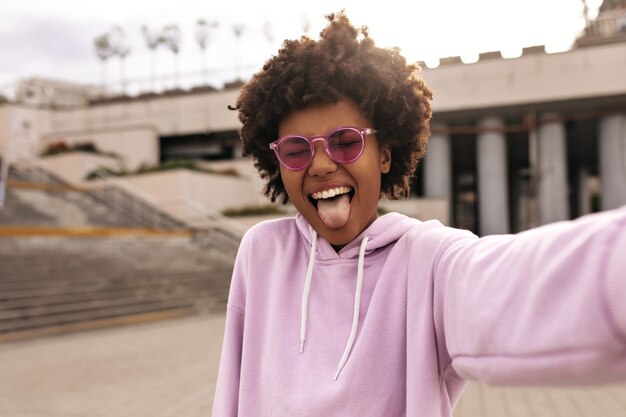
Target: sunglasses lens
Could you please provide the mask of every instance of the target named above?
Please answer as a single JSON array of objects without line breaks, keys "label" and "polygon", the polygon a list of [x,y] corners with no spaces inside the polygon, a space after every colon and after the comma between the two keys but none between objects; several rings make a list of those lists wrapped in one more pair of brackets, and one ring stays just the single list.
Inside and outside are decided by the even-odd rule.
[{"label": "sunglasses lens", "polygon": [[359,157],[363,149],[364,145],[363,137],[358,130],[351,128],[344,128],[333,132],[328,138],[328,149],[333,159],[338,162],[345,163],[354,161]]},{"label": "sunglasses lens", "polygon": [[292,169],[299,169],[305,166],[309,163],[311,156],[310,143],[304,138],[295,136],[286,139],[281,142],[278,148],[278,151],[280,158],[286,166]]}]

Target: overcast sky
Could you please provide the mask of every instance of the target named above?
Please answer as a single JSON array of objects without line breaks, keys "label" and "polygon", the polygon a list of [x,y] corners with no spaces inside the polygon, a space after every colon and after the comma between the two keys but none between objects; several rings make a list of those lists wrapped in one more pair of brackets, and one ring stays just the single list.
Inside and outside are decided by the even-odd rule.
[{"label": "overcast sky", "polygon": [[[120,59],[110,59],[104,69],[96,55],[92,40],[118,24],[124,31],[131,50],[124,66],[124,76],[135,89],[147,88],[151,78],[151,57],[140,29],[145,25],[155,31],[170,23],[180,26],[182,37],[178,61],[164,46],[154,55],[158,83],[161,88],[172,87],[175,82],[172,75],[178,62],[179,83],[184,87],[203,80],[218,86],[239,76],[245,78],[260,67],[266,59],[278,49],[283,39],[302,35],[305,20],[310,22],[310,35],[315,38],[325,23],[323,15],[344,8],[355,25],[369,25],[371,35],[379,46],[399,46],[410,61],[423,60],[430,62],[440,57],[459,55],[470,61],[480,52],[503,50],[506,55],[516,56],[522,47],[545,44],[548,51],[559,51],[568,48],[584,26],[582,0],[447,0],[413,1],[387,0],[376,2],[361,0],[302,2],[271,0],[248,0],[223,2],[190,0],[162,1],[129,0],[87,1],[57,0],[0,0],[0,87],[24,77],[44,77],[99,84],[104,80],[118,89],[121,76]],[[198,19],[219,22],[206,51],[203,76],[203,58],[195,39],[195,26]],[[595,16],[602,0],[588,0],[591,17]],[[239,40],[234,34],[234,25],[242,25],[244,29]],[[272,37],[267,37],[265,28],[269,26]]]}]

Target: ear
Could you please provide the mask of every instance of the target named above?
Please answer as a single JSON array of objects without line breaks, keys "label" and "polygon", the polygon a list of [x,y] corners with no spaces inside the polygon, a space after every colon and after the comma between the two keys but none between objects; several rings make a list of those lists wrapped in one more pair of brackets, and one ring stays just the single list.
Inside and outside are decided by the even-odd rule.
[{"label": "ear", "polygon": [[391,165],[391,149],[389,146],[385,146],[381,148],[380,153],[381,173],[386,174],[390,171]]}]

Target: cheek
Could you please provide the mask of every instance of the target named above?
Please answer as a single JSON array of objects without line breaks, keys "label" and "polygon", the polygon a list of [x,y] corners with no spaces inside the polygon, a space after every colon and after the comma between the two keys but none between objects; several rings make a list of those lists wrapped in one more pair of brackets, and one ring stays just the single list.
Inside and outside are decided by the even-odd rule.
[{"label": "cheek", "polygon": [[362,183],[368,184],[368,191],[372,191],[371,189],[380,183],[381,176],[383,167],[378,153],[373,153],[368,155],[368,158],[364,159],[354,172],[354,175],[358,177]]},{"label": "cheek", "polygon": [[381,172],[380,161],[375,159],[371,159],[364,165],[363,169],[354,172],[353,175],[360,189],[360,201],[367,205],[377,205],[380,197],[381,177]]},{"label": "cheek", "polygon": [[280,173],[282,181],[286,191],[289,198],[292,202],[296,201],[300,198],[302,191],[302,175],[298,172],[294,172],[281,167]]}]

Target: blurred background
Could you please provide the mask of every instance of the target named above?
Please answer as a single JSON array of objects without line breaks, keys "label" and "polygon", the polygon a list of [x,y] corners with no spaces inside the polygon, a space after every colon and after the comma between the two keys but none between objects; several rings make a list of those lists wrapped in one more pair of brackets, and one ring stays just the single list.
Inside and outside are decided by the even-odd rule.
[{"label": "blurred background", "polygon": [[[102,3],[29,0],[2,6],[0,54],[0,416],[123,416],[210,415],[230,274],[239,240],[248,227],[262,220],[296,213],[291,205],[271,204],[261,195],[262,185],[250,159],[241,157],[236,112],[230,111],[242,86],[287,39],[305,35],[316,38],[326,22],[323,15],[343,8],[356,26],[367,25],[378,46],[400,48],[408,61],[421,64],[423,77],[434,90],[434,116],[428,152],[413,181],[410,199],[381,202],[381,212],[395,210],[420,219],[436,218],[450,226],[468,229],[480,235],[514,232],[626,204],[626,0],[425,1],[406,4],[393,0],[382,5],[354,1],[293,4],[285,1],[210,3],[181,0],[175,4],[113,1]],[[581,390],[490,388],[472,383],[458,406],[456,416],[513,415],[581,415],[626,416],[626,387],[615,386]]]}]

